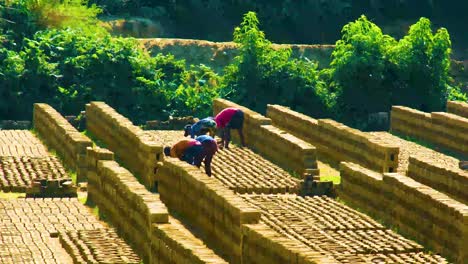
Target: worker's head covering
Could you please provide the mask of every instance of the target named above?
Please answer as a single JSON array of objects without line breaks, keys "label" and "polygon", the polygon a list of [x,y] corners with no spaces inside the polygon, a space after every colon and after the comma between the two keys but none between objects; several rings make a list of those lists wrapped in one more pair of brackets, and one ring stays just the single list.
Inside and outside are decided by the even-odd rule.
[{"label": "worker's head covering", "polygon": [[191,129],[192,125],[188,124],[184,127],[184,135],[185,137],[189,135],[190,135],[191,131]]},{"label": "worker's head covering", "polygon": [[165,147],[164,148],[164,153],[166,156],[170,156],[170,153],[171,147],[167,147],[169,146]]}]

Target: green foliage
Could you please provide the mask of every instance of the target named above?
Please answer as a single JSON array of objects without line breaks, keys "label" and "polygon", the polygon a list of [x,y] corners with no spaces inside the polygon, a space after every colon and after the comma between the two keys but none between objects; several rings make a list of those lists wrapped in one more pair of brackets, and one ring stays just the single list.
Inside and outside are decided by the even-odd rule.
[{"label": "green foliage", "polygon": [[88,5],[88,0],[26,0],[27,8],[34,16],[36,21],[34,22],[41,28],[52,28],[79,27],[83,28],[96,25],[97,19],[97,15],[103,11],[94,4],[89,6]]},{"label": "green foliage", "polygon": [[240,27],[236,28],[234,32],[234,41],[239,44],[239,55],[234,58],[234,62],[225,69],[222,86],[222,95],[253,109],[264,113],[267,103],[277,103],[290,106],[294,109],[298,109],[308,112],[313,112],[318,115],[326,113],[326,99],[328,93],[318,80],[317,64],[306,60],[291,59],[291,49],[274,49],[258,26],[259,22],[254,12],[250,12],[245,15]]},{"label": "green foliage", "polygon": [[88,6],[88,0],[0,0],[0,32],[8,37],[7,39],[10,41],[10,48],[20,49],[24,37],[30,38],[39,30],[50,28],[66,28],[64,27],[79,28],[86,30],[97,31],[102,30],[96,26],[97,21],[97,16],[102,10],[95,5]]},{"label": "green foliage", "polygon": [[392,69],[387,57],[387,50],[396,44],[395,40],[389,36],[383,34],[379,27],[367,20],[366,16],[361,16],[359,19],[344,26],[342,31],[343,37],[337,41],[335,49],[332,54],[331,71],[332,84],[337,89],[339,94],[337,99],[337,103],[341,113],[346,114],[345,118],[349,120],[361,121],[361,119],[367,118],[367,114],[380,111],[385,111],[391,107],[391,98],[390,98],[392,87],[390,82]]},{"label": "green foliage", "polygon": [[212,100],[220,95],[218,90],[220,79],[209,67],[203,65],[197,66],[191,65],[189,70],[185,71],[181,76],[183,82],[174,90],[166,90],[168,100],[170,104],[167,109],[173,109],[171,115],[182,116],[186,116],[188,115],[204,117],[212,115]]},{"label": "green foliage", "polygon": [[379,27],[367,20],[366,16],[361,16],[359,19],[346,25],[342,30],[343,36],[337,43],[332,56],[330,85],[338,91],[337,100],[337,107],[342,116],[339,117],[344,121],[361,128],[361,124],[366,122],[369,113],[384,111],[389,111],[392,105],[403,105],[427,111],[439,111],[445,108],[447,98],[463,99],[464,96],[457,87],[449,87],[450,48],[451,44],[448,31],[440,28],[434,36],[428,19],[422,18],[410,28],[409,34],[398,42],[390,36],[383,34]]},{"label": "green foliage", "polygon": [[105,101],[116,109],[136,122],[140,122],[153,118],[163,118],[175,113],[196,115],[197,111],[209,109],[211,100],[217,95],[215,86],[218,78],[208,67],[194,67],[186,71],[184,61],[177,61],[171,56],[159,56],[152,58],[141,50],[134,39],[115,38],[106,33],[95,33],[75,29],[51,30],[39,32],[31,39],[25,39],[24,46],[20,53],[3,49],[0,55],[8,58],[2,62],[0,85],[7,96],[2,97],[6,102],[0,113],[1,118],[13,117],[26,120],[32,116],[32,103],[37,102],[49,103],[63,113],[79,113],[87,102],[94,100]]},{"label": "green foliage", "polygon": [[397,76],[399,80],[399,85],[395,87],[395,93],[394,102],[427,111],[440,111],[444,109],[448,97],[447,90],[449,78],[448,74],[450,63],[451,42],[447,30],[443,28],[439,29],[435,35],[432,34],[431,25],[429,20],[425,18],[421,18],[417,23],[411,26],[408,35],[399,41],[398,45],[389,51],[390,57],[392,62],[397,65]]}]

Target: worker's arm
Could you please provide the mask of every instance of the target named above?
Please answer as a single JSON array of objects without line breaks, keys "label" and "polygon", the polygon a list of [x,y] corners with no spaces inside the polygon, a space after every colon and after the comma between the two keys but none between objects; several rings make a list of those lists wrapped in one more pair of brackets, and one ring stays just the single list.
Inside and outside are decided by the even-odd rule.
[{"label": "worker's arm", "polygon": [[205,162],[204,160],[205,166],[205,171],[207,175],[211,177],[212,173],[211,170],[211,164],[213,156],[213,154],[207,154],[205,158]]}]

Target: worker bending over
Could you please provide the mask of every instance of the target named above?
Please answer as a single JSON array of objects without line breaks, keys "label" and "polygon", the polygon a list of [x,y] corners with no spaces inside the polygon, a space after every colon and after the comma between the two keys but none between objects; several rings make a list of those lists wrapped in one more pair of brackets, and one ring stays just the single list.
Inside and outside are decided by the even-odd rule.
[{"label": "worker bending over", "polygon": [[244,115],[243,111],[239,109],[235,108],[226,108],[220,112],[216,115],[214,119],[216,123],[216,127],[221,130],[221,147],[229,148],[230,136],[231,138],[230,131],[232,129],[237,129],[239,134],[242,146],[245,146],[244,138],[242,128],[243,130]]},{"label": "worker bending over", "polygon": [[216,135],[215,134],[216,127],[216,123],[211,116],[206,118],[202,119],[192,125],[186,125],[184,128],[184,135],[185,137],[189,135],[192,137],[190,138],[195,138],[195,136],[204,135],[208,133],[212,136]]},{"label": "worker bending over", "polygon": [[200,167],[203,160],[205,164],[205,172],[211,177],[211,162],[213,157],[217,150],[217,146],[216,142],[212,137],[205,135],[200,137],[196,139],[184,139],[178,142],[171,147],[165,147],[164,150],[165,155],[180,159],[190,164],[195,166]]},{"label": "worker bending over", "polygon": [[198,167],[200,167],[202,162],[204,162],[205,167],[205,171],[209,177],[212,173],[211,170],[211,164],[213,157],[217,151],[218,150],[218,146],[216,141],[213,137],[206,135],[201,135],[196,138],[196,140],[202,144],[202,150],[198,153],[195,156],[194,161],[194,165]]}]

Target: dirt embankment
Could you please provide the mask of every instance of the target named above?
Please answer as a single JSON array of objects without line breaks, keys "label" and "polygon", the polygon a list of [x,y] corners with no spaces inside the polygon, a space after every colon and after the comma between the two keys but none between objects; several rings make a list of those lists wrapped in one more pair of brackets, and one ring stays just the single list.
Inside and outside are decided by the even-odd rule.
[{"label": "dirt embankment", "polygon": [[[152,38],[150,39],[139,39],[142,46],[153,55],[160,53],[166,54],[170,53],[179,59],[185,59],[187,64],[204,64],[211,67],[217,72],[221,72],[223,68],[231,62],[234,57],[238,54],[237,45],[232,42],[214,42],[202,40],[180,39]],[[335,45],[306,45],[292,44],[288,45],[284,44],[274,44],[274,48],[291,47],[294,57],[306,57],[311,60],[315,60],[319,62],[319,67],[324,67],[329,66],[331,53]]]},{"label": "dirt embankment", "polygon": [[[204,40],[182,39],[158,38],[141,38],[139,40],[143,48],[148,51],[153,55],[160,53],[166,54],[171,53],[178,59],[185,59],[187,65],[194,64],[204,64],[209,66],[217,72],[220,73],[226,65],[228,65],[238,53],[236,44],[232,42],[213,42]],[[330,44],[318,45],[286,44],[274,44],[274,48],[291,47],[293,57],[305,57],[319,62],[319,68],[327,67],[331,61],[331,54],[335,46]],[[451,76],[455,78],[458,82],[462,83],[466,92],[468,92],[468,60],[462,61],[452,60],[450,72]]]}]

